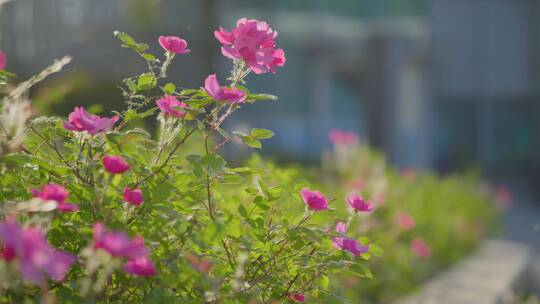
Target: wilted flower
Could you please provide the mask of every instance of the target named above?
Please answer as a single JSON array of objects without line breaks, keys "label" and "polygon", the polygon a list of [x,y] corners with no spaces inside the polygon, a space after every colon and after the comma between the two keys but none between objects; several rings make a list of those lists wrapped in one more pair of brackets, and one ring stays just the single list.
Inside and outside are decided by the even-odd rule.
[{"label": "wilted flower", "polygon": [[351,208],[352,208],[357,212],[369,212],[373,210],[373,202],[364,200],[361,196],[355,193],[353,193],[346,198],[347,205]]},{"label": "wilted flower", "polygon": [[175,96],[169,95],[165,95],[165,96],[157,100],[156,103],[160,110],[167,116],[173,116],[179,118],[185,117],[186,113],[178,108],[188,108],[188,105],[183,102],[179,101]]},{"label": "wilted flower", "polygon": [[317,191],[313,191],[306,187],[300,191],[300,193],[303,200],[305,204],[306,203],[310,209],[317,211],[328,209],[328,204],[327,200],[323,194],[321,192]]},{"label": "wilted flower", "polygon": [[360,243],[356,240],[344,237],[334,237],[333,239],[332,237],[333,246],[337,249],[349,251],[351,253],[355,256],[357,256],[363,253],[367,253],[369,250],[369,246],[366,246],[360,245]]},{"label": "wilted flower", "polygon": [[102,117],[92,114],[88,113],[83,107],[75,107],[74,111],[69,114],[68,121],[63,124],[64,128],[68,129],[68,130],[81,132],[85,131],[92,135],[107,131],[117,122],[119,118],[118,114],[110,118]]},{"label": "wilted flower", "polygon": [[212,262],[199,257],[193,254],[192,254],[187,253],[185,257],[191,264],[195,269],[201,272],[208,272],[213,268],[213,264]]},{"label": "wilted flower", "polygon": [[338,222],[336,225],[335,230],[338,234],[339,233],[345,234],[348,228],[346,223],[342,222]]},{"label": "wilted flower", "polygon": [[42,231],[36,228],[23,228],[13,219],[8,219],[0,224],[0,246],[3,247],[3,256],[6,261],[10,262],[18,258],[20,265],[21,276],[25,279],[33,282],[39,285],[44,285],[46,281],[46,275],[56,281],[63,280],[69,269],[76,259],[73,255],[56,250],[49,245]]},{"label": "wilted flower", "polygon": [[329,131],[328,136],[332,144],[337,145],[350,145],[358,142],[358,137],[355,132],[337,129],[333,129]]},{"label": "wilted flower", "polygon": [[79,206],[75,204],[66,202],[66,200],[69,194],[67,190],[63,186],[56,184],[52,183],[44,186],[40,192],[38,189],[30,189],[34,197],[39,198],[43,200],[51,200],[57,202],[57,209],[62,212],[70,212],[74,211],[79,210]]},{"label": "wilted flower", "polygon": [[138,206],[142,203],[144,199],[143,195],[142,190],[138,188],[134,189],[130,189],[129,187],[125,187],[124,189],[123,198],[126,202],[133,205]]},{"label": "wilted flower", "polygon": [[2,52],[2,50],[0,50],[0,70],[3,70],[6,66],[7,59],[5,53]]},{"label": "wilted flower", "polygon": [[145,256],[144,257],[140,257],[129,260],[123,267],[123,271],[134,275],[147,277],[152,276],[156,273],[155,267],[152,261]]},{"label": "wilted flower", "polygon": [[269,71],[275,73],[276,67],[284,65],[286,60],[284,50],[276,48],[275,39],[279,33],[271,28],[267,22],[251,19],[243,18],[237,21],[236,27],[229,31],[220,27],[219,31],[214,31],[214,36],[222,45],[221,51],[223,55],[234,60],[237,59],[244,60],[250,69],[257,74],[265,73]]},{"label": "wilted flower", "polygon": [[209,96],[219,101],[223,101],[233,103],[241,103],[245,100],[247,96],[245,92],[236,88],[229,88],[224,86],[220,86],[220,85],[215,74],[211,74],[206,78],[205,83],[205,90]]},{"label": "wilted flower", "polygon": [[175,36],[160,36],[159,39],[159,43],[163,49],[164,49],[169,52],[176,54],[187,54],[191,52],[191,50],[187,48],[187,42],[179,37]]},{"label": "wilted flower", "polygon": [[416,238],[411,241],[411,242],[410,246],[412,251],[416,253],[419,257],[423,258],[427,258],[431,256],[431,250],[430,248],[425,242],[422,238]]},{"label": "wilted flower", "polygon": [[404,230],[407,231],[413,229],[415,226],[415,222],[413,218],[408,214],[403,212],[399,212],[396,216],[396,221],[399,226]]},{"label": "wilted flower", "polygon": [[114,174],[119,174],[123,173],[127,171],[131,168],[129,164],[121,157],[119,156],[115,156],[107,155],[103,158],[102,162],[104,167],[107,172]]}]

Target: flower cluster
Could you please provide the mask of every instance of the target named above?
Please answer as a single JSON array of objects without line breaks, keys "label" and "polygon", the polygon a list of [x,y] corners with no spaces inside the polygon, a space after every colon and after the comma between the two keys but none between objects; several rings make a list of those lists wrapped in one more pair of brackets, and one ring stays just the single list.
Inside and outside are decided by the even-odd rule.
[{"label": "flower cluster", "polygon": [[[362,262],[357,257],[377,246],[369,240],[360,242],[348,233],[348,225],[362,217],[357,214],[373,211],[373,204],[355,193],[345,198],[345,205],[355,212],[343,212],[348,219],[338,223],[334,231],[319,228],[322,221],[334,222],[335,218],[329,201],[323,193],[306,187],[299,191],[304,204],[288,204],[289,194],[299,192],[293,176],[267,173],[254,167],[231,168],[218,151],[229,142],[241,143],[254,148],[262,148],[261,140],[274,136],[271,130],[253,128],[248,133],[224,130],[223,121],[239,108],[264,99],[275,99],[272,95],[254,93],[244,87],[249,74],[273,73],[285,63],[284,51],[276,46],[277,33],[265,22],[252,19],[240,19],[231,31],[220,28],[214,35],[222,45],[222,54],[233,60],[228,83],[220,83],[217,74],[209,74],[200,88],[188,89],[166,81],[167,71],[176,56],[191,53],[187,41],[177,36],[161,36],[156,40],[165,52],[161,57],[151,53],[149,45],[137,42],[126,33],[114,32],[126,48],[132,50],[146,62],[147,72],[125,79],[121,87],[127,108],[111,116],[98,116],[77,105],[66,120],[50,119],[37,120],[30,130],[34,136],[24,146],[25,157],[32,165],[21,165],[19,159],[8,159],[14,163],[0,162],[0,170],[9,176],[0,180],[3,198],[10,202],[0,212],[5,221],[0,224],[1,265],[14,263],[13,267],[0,267],[0,277],[13,275],[41,285],[44,296],[69,296],[80,300],[139,303],[161,299],[165,301],[199,303],[290,301],[303,302],[312,295],[326,297],[316,291],[331,274]],[[154,133],[136,127],[141,120],[154,115],[159,124]],[[31,191],[34,198],[17,203],[27,193],[4,181],[18,181]],[[69,284],[46,288],[46,278],[60,281],[68,276]],[[47,238],[54,245],[75,254],[65,253],[49,246]],[[335,286],[326,286],[324,294],[330,294]],[[297,223],[302,208],[305,212]],[[316,265],[311,270],[305,265]]]},{"label": "flower cluster", "polygon": [[276,48],[275,38],[279,34],[271,28],[267,22],[243,18],[238,21],[235,27],[230,32],[221,27],[219,31],[215,31],[214,35],[218,41],[222,44],[221,50],[223,55],[234,60],[243,60],[254,73],[259,74],[269,72],[275,73],[276,67],[280,67],[284,65],[286,60],[283,49]]},{"label": "flower cluster", "polygon": [[[343,222],[338,222],[334,230],[342,236],[332,238],[332,241],[335,248],[342,250],[348,251],[356,256],[369,251],[369,246],[363,246],[356,240],[346,237],[347,224]],[[319,211],[328,209],[329,204],[325,196],[320,191],[313,191],[307,187],[300,190],[300,195],[305,204],[307,205],[310,210]],[[357,212],[369,212],[373,210],[373,206],[371,202],[366,202],[358,194],[353,194],[345,199],[347,204]]]}]

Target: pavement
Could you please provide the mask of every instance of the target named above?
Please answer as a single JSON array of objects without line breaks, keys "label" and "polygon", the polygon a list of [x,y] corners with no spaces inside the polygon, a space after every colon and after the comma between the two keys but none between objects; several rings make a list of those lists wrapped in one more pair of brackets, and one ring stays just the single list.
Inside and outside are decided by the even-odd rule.
[{"label": "pavement", "polygon": [[451,268],[441,273],[425,283],[419,292],[406,297],[395,302],[395,304],[498,304],[515,303],[512,299],[516,293],[532,293],[540,297],[540,201],[531,189],[518,184],[509,184],[513,194],[513,204],[502,214],[503,233],[495,239],[489,239],[484,241],[476,252]]}]

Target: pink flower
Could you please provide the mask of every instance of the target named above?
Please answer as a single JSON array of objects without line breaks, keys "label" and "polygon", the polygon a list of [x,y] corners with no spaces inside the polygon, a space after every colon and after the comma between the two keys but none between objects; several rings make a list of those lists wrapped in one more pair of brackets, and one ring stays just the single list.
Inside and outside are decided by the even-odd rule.
[{"label": "pink flower", "polygon": [[338,234],[339,233],[345,234],[348,228],[346,223],[342,222],[338,222],[336,225],[335,230]]},{"label": "pink flower", "polygon": [[2,50],[0,50],[0,70],[3,70],[6,66],[7,59],[5,53],[2,52]]},{"label": "pink flower", "polygon": [[164,97],[157,100],[156,103],[159,108],[166,116],[170,115],[175,117],[180,118],[184,117],[187,113],[178,109],[179,108],[188,108],[188,105],[178,100],[175,96],[169,95],[165,95]]},{"label": "pink flower", "polygon": [[22,230],[18,223],[13,219],[8,217],[4,222],[0,223],[0,248],[2,248],[2,257],[8,262],[12,261],[20,250],[21,248]]},{"label": "pink flower", "polygon": [[129,164],[121,157],[119,156],[115,156],[107,155],[103,158],[102,162],[104,167],[106,171],[113,174],[119,174],[123,173],[127,171],[131,168]]},{"label": "pink flower", "polygon": [[299,302],[303,302],[305,301],[305,297],[304,294],[300,293],[295,293],[291,295],[291,297],[294,301]]},{"label": "pink flower", "polygon": [[142,191],[138,188],[134,189],[130,189],[129,187],[125,187],[124,189],[123,198],[126,202],[133,205],[138,206],[142,203],[144,199]]},{"label": "pink flower", "polygon": [[497,205],[503,209],[507,209],[508,208],[512,205],[513,201],[513,197],[512,193],[509,189],[509,188],[503,185],[502,186],[498,186],[495,191],[495,201]]},{"label": "pink flower", "polygon": [[151,260],[145,256],[129,260],[123,267],[123,271],[134,275],[147,277],[152,276],[156,273],[155,267]]},{"label": "pink flower", "polygon": [[30,189],[34,197],[39,198],[43,200],[51,200],[57,202],[57,209],[62,212],[71,212],[79,210],[79,206],[75,204],[66,202],[66,200],[69,194],[65,188],[60,185],[51,183],[53,184],[44,185],[41,191],[34,189]]},{"label": "pink flower", "polygon": [[357,179],[347,181],[346,183],[346,187],[349,189],[354,190],[361,190],[365,185],[365,180],[361,178],[357,178]]},{"label": "pink flower", "polygon": [[364,246],[359,244],[358,240],[351,239],[344,237],[334,237],[333,239],[332,237],[333,246],[337,249],[349,251],[351,253],[355,256],[357,256],[363,253],[367,253],[369,250],[369,246]]},{"label": "pink flower", "polygon": [[85,131],[92,135],[108,131],[118,120],[120,116],[116,115],[110,118],[102,117],[86,112],[83,107],[75,107],[74,111],[69,114],[68,121],[63,123],[64,128],[68,130],[74,131],[81,132]]},{"label": "pink flower", "polygon": [[14,219],[8,219],[0,224],[0,245],[4,248],[3,255],[6,261],[10,262],[17,258],[19,259],[21,275],[24,279],[32,281],[40,286],[46,284],[46,275],[56,281],[63,280],[69,269],[76,259],[73,255],[62,252],[50,247],[41,230],[34,228],[23,229]]},{"label": "pink flower", "polygon": [[401,169],[401,173],[404,179],[408,181],[412,181],[416,179],[416,177],[417,173],[415,169],[410,167],[405,168]]},{"label": "pink flower", "polygon": [[215,74],[211,74],[206,78],[205,83],[205,90],[207,94],[216,100],[228,102],[233,103],[243,103],[247,96],[245,92],[236,88],[229,88],[224,86],[220,86],[220,85]]},{"label": "pink flower", "polygon": [[337,145],[350,145],[354,144],[358,142],[358,137],[355,132],[337,129],[333,129],[329,131],[328,136],[332,144]]},{"label": "pink flower", "polygon": [[95,223],[93,229],[93,249],[100,249],[104,250],[115,257],[124,257],[130,259],[136,259],[142,257],[147,257],[148,251],[144,244],[144,239],[141,237],[136,237],[130,240],[127,235],[122,232],[112,231],[106,231],[102,223]]},{"label": "pink flower", "polygon": [[284,50],[276,48],[275,41],[278,33],[271,28],[267,22],[251,19],[243,18],[237,21],[236,27],[229,31],[220,27],[219,31],[214,32],[215,37],[222,45],[221,51],[223,55],[234,60],[244,60],[250,69],[257,74],[265,73],[269,71],[275,74],[275,69],[284,65],[286,61]]},{"label": "pink flower", "polygon": [[175,36],[160,36],[159,39],[159,43],[163,49],[164,49],[169,52],[177,54],[187,54],[191,52],[191,50],[187,48],[187,42],[179,37]]},{"label": "pink flower", "polygon": [[353,208],[356,212],[369,212],[373,210],[373,202],[364,200],[361,196],[355,193],[352,194],[346,198],[346,201],[349,207]]},{"label": "pink flower", "polygon": [[411,245],[411,250],[415,252],[420,258],[427,258],[431,256],[431,251],[430,247],[426,244],[422,238],[416,238],[411,241],[410,247]]},{"label": "pink flower", "polygon": [[328,204],[327,200],[323,194],[321,192],[317,191],[313,191],[306,187],[300,191],[300,193],[303,200],[305,204],[306,203],[310,209],[317,211],[328,209]]},{"label": "pink flower", "polygon": [[396,216],[396,221],[399,226],[404,230],[407,231],[413,229],[415,226],[415,222],[413,218],[408,214],[403,212],[399,212]]}]

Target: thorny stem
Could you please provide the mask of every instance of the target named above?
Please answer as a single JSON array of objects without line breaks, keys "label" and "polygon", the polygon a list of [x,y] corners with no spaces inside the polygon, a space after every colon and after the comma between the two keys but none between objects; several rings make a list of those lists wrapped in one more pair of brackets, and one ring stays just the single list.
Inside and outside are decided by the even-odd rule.
[{"label": "thorny stem", "polygon": [[165,160],[157,169],[153,171],[148,175],[136,183],[135,186],[137,186],[163,170],[167,165],[177,150],[197,129],[195,126],[194,128],[189,131],[187,131],[183,138],[176,144],[174,148],[170,151]]},{"label": "thorny stem", "polygon": [[[206,182],[207,200],[209,214],[212,220],[215,220],[214,210],[212,202],[211,183],[210,173],[209,172],[210,168],[211,167],[207,166],[206,178]],[[208,144],[210,134],[208,132],[204,137],[204,143],[206,155],[207,156],[210,154],[209,149],[209,142]]]},{"label": "thorny stem", "polygon": [[53,144],[46,138],[40,133],[36,131],[32,126],[30,129],[43,140],[52,149],[53,149],[62,162],[72,171],[75,176],[85,183],[90,185],[90,182],[88,181],[80,175],[80,172],[69,163],[60,152],[56,146],[57,145]]}]

